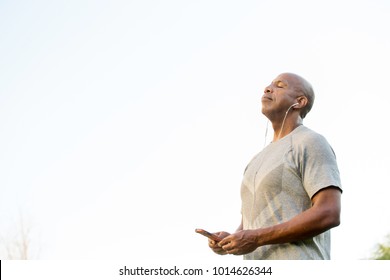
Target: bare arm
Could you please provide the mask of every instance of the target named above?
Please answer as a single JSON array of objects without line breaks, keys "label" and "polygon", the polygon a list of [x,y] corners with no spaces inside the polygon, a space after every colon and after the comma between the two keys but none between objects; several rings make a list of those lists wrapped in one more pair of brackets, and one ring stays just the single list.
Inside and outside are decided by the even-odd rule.
[{"label": "bare arm", "polygon": [[312,199],[312,207],[286,222],[270,227],[251,230],[241,230],[224,238],[219,244],[222,248],[230,254],[245,254],[254,251],[257,247],[269,244],[278,244],[292,242],[302,240],[313,237],[340,224],[341,198],[341,193],[339,189],[335,187],[328,187],[318,192]]},{"label": "bare arm", "polygon": [[312,200],[312,207],[289,221],[284,223],[267,228],[259,229],[260,237],[258,241],[259,246],[270,244],[284,243],[297,241],[313,237],[327,230],[340,224],[340,193],[339,189],[333,188],[327,188],[317,193]]}]

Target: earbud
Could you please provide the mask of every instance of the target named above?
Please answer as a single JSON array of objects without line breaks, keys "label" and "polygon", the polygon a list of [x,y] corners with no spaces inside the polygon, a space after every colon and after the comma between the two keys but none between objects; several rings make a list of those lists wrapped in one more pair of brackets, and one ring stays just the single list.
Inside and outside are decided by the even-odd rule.
[{"label": "earbud", "polygon": [[297,105],[299,105],[299,103],[295,103],[293,104],[287,109],[286,114],[290,111],[290,109]]},{"label": "earbud", "polygon": [[290,106],[287,110],[284,117],[281,128],[279,132],[279,134],[278,138],[280,138],[281,133],[283,129],[286,118],[288,113],[291,109],[293,107],[297,105],[299,105],[299,103],[295,103],[291,105]]},{"label": "earbud", "polygon": [[300,104],[298,103],[295,103],[291,105],[290,106],[287,110],[286,113],[287,116],[288,112],[295,106]]}]

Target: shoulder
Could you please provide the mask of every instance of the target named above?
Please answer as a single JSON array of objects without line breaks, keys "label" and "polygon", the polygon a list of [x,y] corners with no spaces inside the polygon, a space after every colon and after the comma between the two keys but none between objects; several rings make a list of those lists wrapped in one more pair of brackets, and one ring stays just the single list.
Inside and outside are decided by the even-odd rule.
[{"label": "shoulder", "polygon": [[310,151],[317,150],[324,150],[324,149],[332,152],[333,154],[333,150],[325,137],[321,134],[307,127],[303,126],[302,126],[297,129],[297,131],[292,136],[292,144],[295,149],[297,149],[301,151],[310,150]]},{"label": "shoulder", "polygon": [[298,142],[309,144],[307,143],[317,143],[328,142],[324,136],[309,128],[305,126],[301,126],[296,129],[296,133],[292,133],[294,134],[292,136],[293,140],[299,140]]},{"label": "shoulder", "polygon": [[307,127],[302,125],[296,129],[296,133],[295,133],[292,135],[294,138],[298,138],[303,140],[312,142],[313,141],[321,141],[326,140],[324,136],[311,129]]}]

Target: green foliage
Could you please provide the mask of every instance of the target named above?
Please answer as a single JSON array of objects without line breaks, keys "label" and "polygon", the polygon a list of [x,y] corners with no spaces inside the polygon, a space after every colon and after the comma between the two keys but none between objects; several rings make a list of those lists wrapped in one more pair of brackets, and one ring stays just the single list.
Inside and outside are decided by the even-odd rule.
[{"label": "green foliage", "polygon": [[378,244],[375,253],[374,251],[373,259],[378,260],[390,260],[390,235],[388,235],[385,243],[381,244]]}]

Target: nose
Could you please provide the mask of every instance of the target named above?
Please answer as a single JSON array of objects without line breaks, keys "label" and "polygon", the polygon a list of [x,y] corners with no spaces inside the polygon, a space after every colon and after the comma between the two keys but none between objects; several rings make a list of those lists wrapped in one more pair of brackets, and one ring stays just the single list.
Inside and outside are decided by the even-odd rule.
[{"label": "nose", "polygon": [[272,91],[272,89],[268,86],[264,89],[264,93],[271,93]]}]

